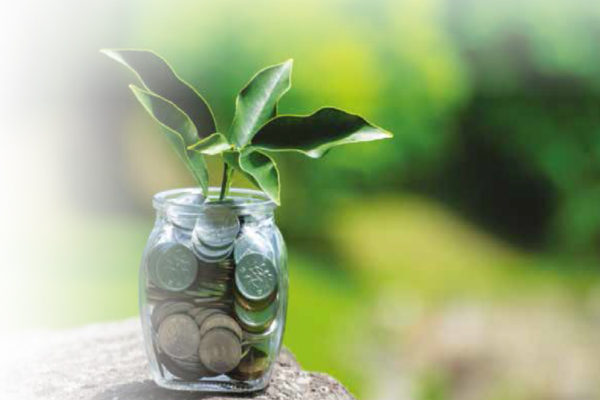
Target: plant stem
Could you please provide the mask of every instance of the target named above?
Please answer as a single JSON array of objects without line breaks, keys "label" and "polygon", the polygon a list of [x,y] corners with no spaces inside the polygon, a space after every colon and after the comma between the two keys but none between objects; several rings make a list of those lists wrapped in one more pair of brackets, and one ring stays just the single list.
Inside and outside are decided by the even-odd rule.
[{"label": "plant stem", "polygon": [[225,199],[226,193],[228,190],[229,171],[229,167],[227,163],[225,162],[224,161],[223,173],[221,185],[221,189],[219,199],[219,201],[223,201]]}]

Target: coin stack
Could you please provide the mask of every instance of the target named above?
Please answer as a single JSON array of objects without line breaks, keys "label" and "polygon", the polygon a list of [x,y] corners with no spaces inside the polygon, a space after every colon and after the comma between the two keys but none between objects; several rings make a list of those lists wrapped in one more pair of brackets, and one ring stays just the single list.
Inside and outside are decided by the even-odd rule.
[{"label": "coin stack", "polygon": [[240,222],[238,218],[229,208],[219,205],[214,205],[209,207],[198,217],[192,237],[193,248],[197,256],[202,260],[209,262],[217,262],[223,260],[232,252],[235,240],[240,230]]},{"label": "coin stack", "polygon": [[272,260],[260,253],[249,252],[242,256],[235,269],[234,302],[234,311],[237,319],[244,329],[253,333],[261,333],[267,331],[277,313],[277,273]]},{"label": "coin stack", "polygon": [[272,325],[278,310],[278,282],[273,250],[268,242],[259,231],[242,226],[239,218],[230,208],[220,205],[210,205],[195,221],[193,231],[179,224],[149,252],[147,260],[147,297],[153,307],[150,319],[156,356],[162,370],[166,370],[177,379],[192,380],[226,374],[233,379],[242,380],[256,379],[265,373],[270,363],[268,347]]}]

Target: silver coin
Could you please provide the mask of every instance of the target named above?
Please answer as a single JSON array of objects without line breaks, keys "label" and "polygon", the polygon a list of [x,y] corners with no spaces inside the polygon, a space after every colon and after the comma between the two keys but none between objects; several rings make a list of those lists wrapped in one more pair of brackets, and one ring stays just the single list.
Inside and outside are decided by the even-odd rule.
[{"label": "silver coin", "polygon": [[256,311],[251,311],[246,309],[236,302],[234,304],[234,310],[236,318],[244,330],[253,333],[261,333],[267,331],[272,323],[275,319],[278,309],[278,302],[274,301],[269,306],[262,310]]},{"label": "silver coin", "polygon": [[193,250],[196,255],[200,260],[210,263],[217,263],[222,261],[226,259],[231,253],[233,249],[233,243],[232,243],[220,248],[208,246],[196,236],[193,236],[191,241]]},{"label": "silver coin", "polygon": [[214,328],[206,333],[201,339],[199,349],[199,353],[202,364],[212,371],[221,374],[226,373],[234,369],[238,364],[241,358],[242,353],[240,340],[233,332],[228,329],[220,328]]},{"label": "silver coin", "polygon": [[216,297],[199,298],[195,298],[190,300],[193,304],[198,305],[205,307],[213,307],[220,308],[225,307],[231,304],[231,299],[220,297]]},{"label": "silver coin", "polygon": [[258,253],[263,255],[272,260],[274,259],[273,249],[271,247],[270,243],[258,230],[251,228],[244,228],[239,237],[235,240],[233,253],[235,262],[239,263],[244,256],[250,253]]},{"label": "silver coin", "polygon": [[193,318],[195,318],[196,315],[206,309],[204,308],[206,307],[197,306],[188,310],[187,313],[189,315]]},{"label": "silver coin", "polygon": [[161,244],[153,250],[149,258],[149,267],[150,271],[149,276],[153,283],[160,288],[171,291],[179,291],[184,290],[190,286],[195,281],[198,267],[198,262],[192,251],[182,244],[171,242],[167,242]]},{"label": "silver coin", "polygon": [[187,295],[194,298],[214,298],[212,297],[220,298],[226,294],[230,290],[226,287],[222,288],[212,287],[199,287],[193,290],[190,290],[183,292]]},{"label": "silver coin", "polygon": [[205,207],[205,210],[199,214],[194,230],[194,235],[207,245],[218,248],[226,247],[232,244],[236,237],[240,229],[240,223],[238,217],[229,207],[221,205],[211,205]]},{"label": "silver coin", "polygon": [[206,308],[199,312],[194,316],[195,323],[200,327],[202,326],[204,321],[209,317],[212,315],[217,314],[223,314],[225,313],[221,310],[217,308]]},{"label": "silver coin", "polygon": [[235,268],[235,284],[237,289],[242,296],[247,299],[254,302],[260,302],[270,297],[276,289],[277,285],[277,273],[275,267],[270,259],[258,253],[246,254],[240,261]]},{"label": "silver coin", "polygon": [[192,246],[192,230],[195,223],[195,219],[191,223],[192,225],[190,229],[179,226],[174,225],[172,230],[175,241],[179,243],[183,244],[187,246]]},{"label": "silver coin", "polygon": [[176,314],[189,312],[194,306],[190,303],[186,302],[172,301],[168,301],[159,304],[155,306],[152,312],[151,317],[151,321],[153,326],[157,329],[163,320],[168,316],[172,314]]},{"label": "silver coin", "polygon": [[189,359],[197,355],[200,338],[199,333],[199,329],[195,321],[189,315],[183,314],[172,314],[165,318],[160,324],[158,331],[158,341],[160,349],[166,354],[172,358]]},{"label": "silver coin", "polygon": [[243,335],[242,330],[238,323],[234,319],[227,315],[222,313],[213,313],[213,314],[204,319],[200,325],[200,337],[202,337],[209,331],[215,328],[223,328],[228,329],[235,333],[237,337],[241,340]]},{"label": "silver coin", "polygon": [[273,291],[272,295],[260,301],[251,301],[245,298],[241,295],[237,289],[233,290],[234,301],[244,308],[250,311],[257,311],[262,310],[269,306],[276,298],[277,294],[277,290]]},{"label": "silver coin", "polygon": [[[176,236],[189,237],[195,225],[197,217],[197,213],[192,210],[187,210],[185,206],[199,206],[205,203],[205,197],[200,193],[186,193],[176,198],[169,201],[169,205],[166,209],[166,216],[168,221],[176,227],[175,232]],[[185,207],[176,207],[178,206],[183,206]]]}]

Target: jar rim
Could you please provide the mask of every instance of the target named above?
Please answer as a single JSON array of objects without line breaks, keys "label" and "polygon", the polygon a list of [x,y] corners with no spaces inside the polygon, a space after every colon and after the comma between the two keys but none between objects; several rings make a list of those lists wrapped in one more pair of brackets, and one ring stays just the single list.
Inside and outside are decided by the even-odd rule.
[{"label": "jar rim", "polygon": [[[201,188],[197,187],[189,187],[185,188],[179,188],[158,192],[153,197],[153,206],[157,211],[162,211],[166,208],[176,207],[179,211],[191,214],[203,212],[208,204],[217,204],[210,201],[218,199],[220,192],[220,187],[209,187],[207,198],[209,202],[205,202],[200,204],[194,204],[184,203],[180,201],[182,196],[190,194],[195,195],[203,195]],[[272,212],[277,206],[265,193],[258,190],[242,188],[230,188],[228,193],[227,200],[233,200],[226,203],[220,203],[239,213],[248,212],[259,213]]]}]

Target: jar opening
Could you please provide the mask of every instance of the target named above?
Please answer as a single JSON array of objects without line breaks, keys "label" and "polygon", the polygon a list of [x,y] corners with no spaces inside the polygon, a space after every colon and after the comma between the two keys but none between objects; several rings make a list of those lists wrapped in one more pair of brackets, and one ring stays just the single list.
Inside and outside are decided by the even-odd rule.
[{"label": "jar opening", "polygon": [[[208,196],[205,201],[201,188],[196,187],[192,188],[182,188],[169,190],[157,193],[153,198],[153,206],[158,211],[164,211],[167,207],[171,209],[176,208],[179,212],[190,214],[201,213],[207,205],[212,204],[218,200],[220,192],[220,187],[210,187],[208,191]],[[230,188],[226,201],[220,204],[226,205],[240,215],[247,213],[270,213],[276,208],[276,204],[271,200],[263,192],[256,190],[241,188]],[[194,197],[197,197],[198,201],[193,201]]]}]

